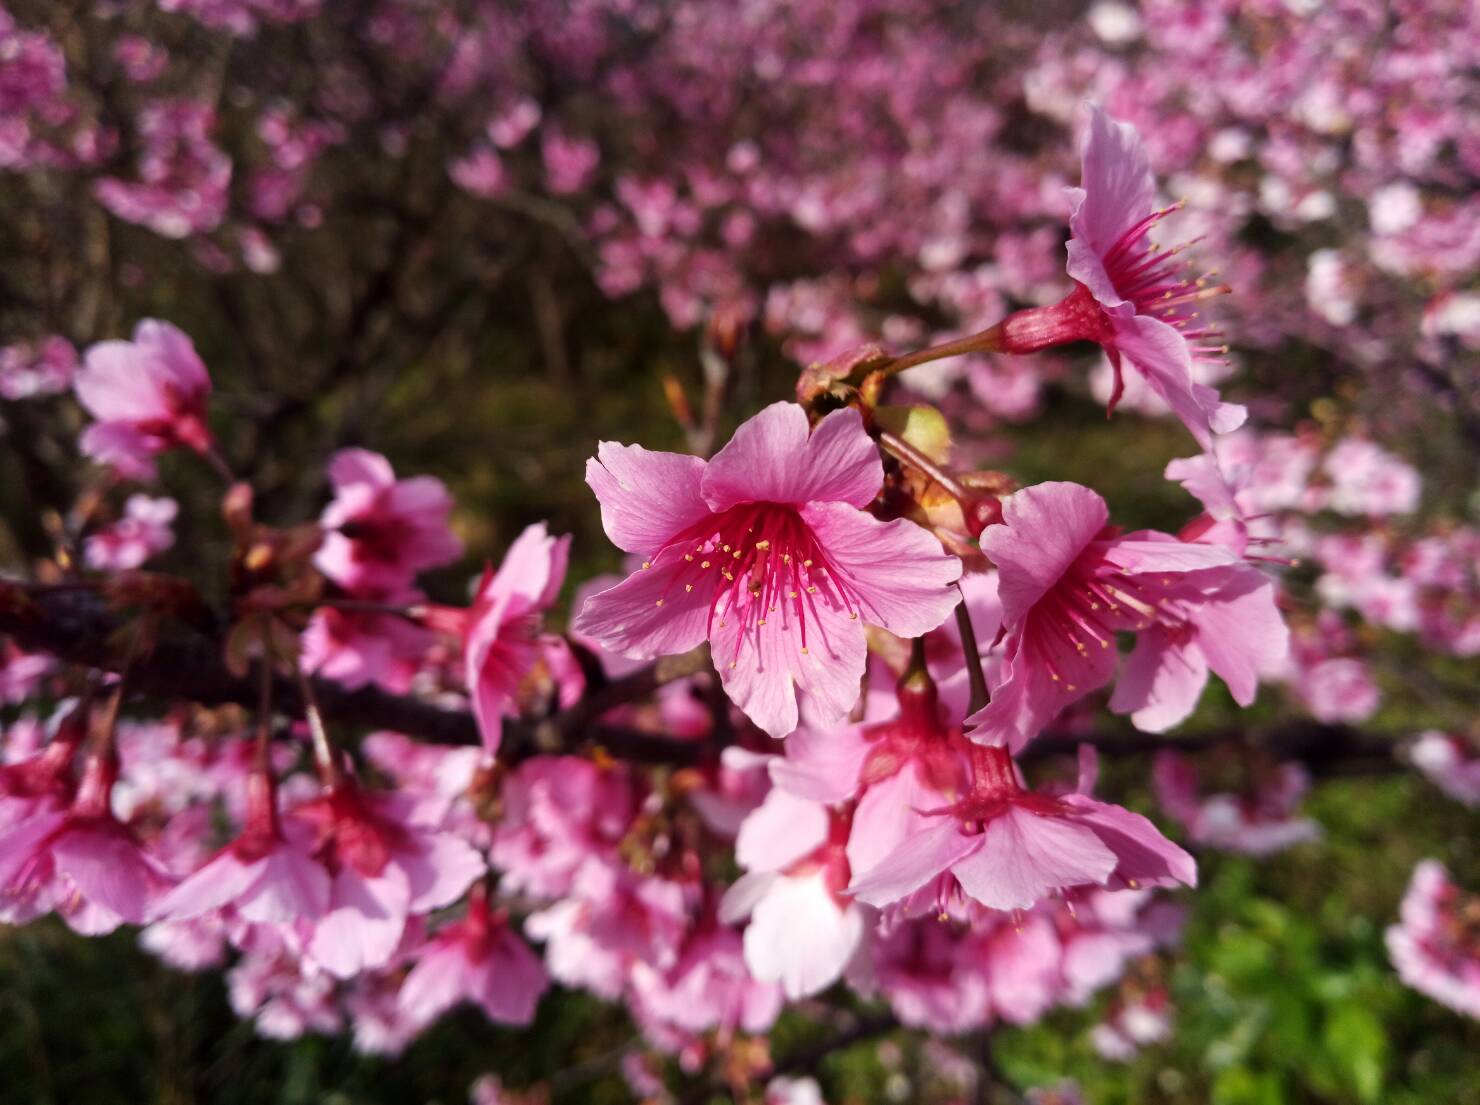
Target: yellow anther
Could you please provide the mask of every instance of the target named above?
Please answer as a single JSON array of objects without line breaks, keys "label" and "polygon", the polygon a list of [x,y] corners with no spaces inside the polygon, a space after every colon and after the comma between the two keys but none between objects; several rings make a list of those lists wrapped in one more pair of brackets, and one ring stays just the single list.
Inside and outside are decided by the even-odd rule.
[{"label": "yellow anther", "polygon": [[660,598],[656,600],[655,606],[661,607],[664,603],[664,599]]}]

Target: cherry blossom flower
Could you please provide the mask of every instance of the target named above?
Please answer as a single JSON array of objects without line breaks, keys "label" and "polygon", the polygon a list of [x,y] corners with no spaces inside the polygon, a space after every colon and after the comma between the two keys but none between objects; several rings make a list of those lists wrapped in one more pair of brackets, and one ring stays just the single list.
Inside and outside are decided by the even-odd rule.
[{"label": "cherry blossom flower", "polygon": [[72,344],[62,337],[52,335],[33,346],[29,343],[15,344],[0,348],[0,397],[12,400],[22,400],[61,393],[71,387],[78,364],[78,355]]},{"label": "cherry blossom flower", "polygon": [[1021,312],[1003,321],[996,347],[1007,353],[1025,353],[1075,340],[1092,340],[1103,346],[1117,379],[1107,406],[1112,411],[1121,397],[1123,363],[1136,369],[1150,389],[1182,420],[1201,445],[1208,448],[1213,434],[1231,432],[1244,422],[1245,408],[1222,402],[1215,388],[1192,380],[1193,361],[1220,357],[1225,349],[1209,344],[1219,336],[1201,317],[1201,302],[1225,290],[1184,276],[1176,259],[1185,247],[1161,251],[1149,243],[1148,234],[1159,222],[1181,206],[1154,207],[1155,183],[1141,139],[1132,126],[1112,120],[1094,105],[1083,157],[1082,187],[1069,189],[1072,205],[1068,274],[1078,283],[1074,292],[1057,306]]},{"label": "cherry blossom flower", "polygon": [[721,906],[720,919],[729,924],[750,917],[744,936],[745,961],[758,981],[779,981],[788,998],[793,1000],[820,992],[842,975],[865,941],[867,913],[844,894],[850,875],[846,852],[851,819],[777,788],[743,824],[736,845],[736,859],[748,872],[727,891]]},{"label": "cherry blossom flower", "polygon": [[1310,819],[1295,817],[1295,810],[1309,786],[1309,774],[1298,764],[1282,764],[1270,772],[1256,772],[1246,793],[1199,794],[1197,770],[1188,758],[1167,750],[1157,755],[1152,770],[1157,799],[1164,810],[1184,826],[1194,843],[1255,856],[1265,856],[1320,837],[1320,826]]},{"label": "cherry blossom flower", "polygon": [[127,500],[123,517],[105,529],[87,538],[84,547],[84,558],[88,566],[96,570],[123,571],[137,568],[153,556],[170,548],[174,542],[173,522],[178,512],[178,504],[171,498],[152,498],[136,493]]},{"label": "cherry blossom flower", "polygon": [[[881,863],[855,876],[847,890],[860,900],[882,908],[902,902],[907,913],[929,904],[942,912],[955,887],[980,905],[999,910],[1026,909],[1053,892],[1081,886],[1196,885],[1196,865],[1187,853],[1164,838],[1144,817],[1075,792],[1055,798],[1023,789],[1006,748],[975,745],[972,749],[972,788],[961,800],[936,812],[938,823],[908,839]],[[937,887],[934,902],[922,900],[919,893],[948,872],[955,886]]]},{"label": "cherry blossom flower", "polygon": [[331,882],[329,872],[297,842],[284,838],[277,819],[275,788],[268,772],[258,771],[249,776],[246,818],[241,834],[217,855],[162,897],[154,907],[152,919],[191,920],[230,906],[243,920],[263,924],[284,924],[300,920],[315,921],[328,912]]},{"label": "cherry blossom flower", "polygon": [[1111,707],[1128,712],[1139,727],[1161,731],[1190,714],[1211,670],[1219,673],[1241,705],[1252,701],[1260,672],[1272,668],[1285,654],[1288,638],[1267,579],[1219,545],[1185,542],[1149,530],[1122,536],[1109,527],[1106,504],[1095,492],[1074,483],[1045,483],[1021,490],[1003,501],[1003,523],[985,529],[980,543],[998,567],[1006,640],[1002,680],[988,705],[968,720],[973,740],[1004,743],[1018,751],[1065,706],[1111,680],[1116,667],[1115,633],[1129,629],[1141,633]]},{"label": "cherry blossom flower", "polygon": [[1477,937],[1475,917],[1480,914],[1480,900],[1460,890],[1450,879],[1443,865],[1433,859],[1418,863],[1400,909],[1400,923],[1387,929],[1386,942],[1394,966],[1405,983],[1455,1011],[1480,1020],[1480,941]]},{"label": "cherry blossom flower", "polygon": [[857,699],[865,658],[864,622],[881,626],[901,636],[914,636],[939,626],[958,599],[948,586],[961,574],[959,561],[943,553],[935,539],[909,521],[880,522],[864,512],[883,482],[880,461],[856,411],[842,409],[825,417],[810,433],[801,407],[777,402],[748,421],[710,461],[605,442],[587,468],[587,480],[598,497],[607,534],[621,548],[647,557],[646,567],[588,601],[574,625],[623,655],[647,657],[683,652],[709,638],[726,693],[757,725],[775,737],[785,737],[798,725],[797,690],[805,692],[821,726],[836,724]]},{"label": "cherry blossom flower", "polygon": [[1436,730],[1427,730],[1417,735],[1409,750],[1409,758],[1430,782],[1451,798],[1471,808],[1480,806],[1480,756],[1471,745],[1458,737],[1442,733]]},{"label": "cherry blossom flower", "polygon": [[448,1009],[464,1000],[477,1005],[494,1023],[522,1025],[530,1024],[540,997],[548,985],[548,977],[538,958],[509,927],[505,916],[490,909],[486,893],[473,892],[466,917],[447,926],[414,953],[416,963],[400,988],[399,1005],[417,1027],[428,1025]]},{"label": "cherry blossom flower", "polygon": [[207,372],[188,336],[169,323],[146,319],[137,324],[131,341],[104,341],[89,348],[73,384],[79,402],[97,421],[81,435],[82,452],[132,478],[151,479],[155,472],[154,456],[179,445],[205,454],[214,442],[205,421],[205,401],[212,387]]},{"label": "cherry blossom flower", "polygon": [[363,449],[344,449],[334,455],[328,473],[336,495],[320,517],[326,535],[315,557],[315,565],[330,579],[352,593],[384,593],[405,590],[418,572],[450,563],[462,554],[462,545],[447,527],[452,502],[442,481],[426,476],[397,480],[387,458]]},{"label": "cherry blossom flower", "polygon": [[491,756],[498,751],[504,715],[514,712],[519,687],[539,658],[540,615],[552,605],[564,580],[568,557],[570,537],[550,537],[543,522],[526,528],[509,549],[497,572],[487,568],[461,629],[466,680],[484,746]]},{"label": "cherry blossom flower", "polygon": [[337,977],[346,978],[388,962],[400,944],[409,916],[445,906],[456,900],[487,868],[482,856],[457,836],[412,823],[393,797],[370,796],[348,781],[341,781],[323,795],[292,810],[286,832],[291,837],[301,828],[311,829],[310,847],[330,869],[332,878],[328,911],[315,924],[306,952],[316,963]]},{"label": "cherry blossom flower", "polygon": [[87,935],[103,935],[126,923],[143,923],[156,900],[172,883],[168,873],[109,810],[109,795],[117,774],[116,758],[100,752],[88,757],[75,799],[67,810],[42,812],[0,831],[0,921],[13,924],[25,922],[54,909],[74,931]]}]

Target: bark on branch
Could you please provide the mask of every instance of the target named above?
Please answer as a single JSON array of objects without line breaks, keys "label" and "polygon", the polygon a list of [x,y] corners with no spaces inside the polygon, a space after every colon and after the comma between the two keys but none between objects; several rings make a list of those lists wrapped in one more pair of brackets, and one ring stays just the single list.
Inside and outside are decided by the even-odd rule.
[{"label": "bark on branch", "polygon": [[[644,698],[666,683],[710,668],[707,648],[668,658],[596,687],[572,707],[543,720],[510,720],[505,723],[501,756],[514,761],[534,754],[567,752],[587,743],[599,745],[618,759],[678,766],[693,763],[716,750],[700,742],[678,741],[600,720],[615,707]],[[1388,773],[1400,768],[1391,741],[1342,726],[1298,721],[1259,733],[1239,728],[1194,734],[1103,733],[1089,736],[1046,733],[1030,744],[1022,759],[1037,760],[1072,754],[1080,743],[1091,743],[1105,756],[1139,756],[1166,749],[1196,752],[1224,745],[1304,763],[1317,777]],[[121,671],[127,654],[120,633],[127,621],[95,590],[53,589],[0,580],[0,631],[26,650],[48,653],[67,663],[109,672]],[[129,667],[130,694],[211,706],[231,703],[252,709],[260,693],[260,674],[254,670],[240,678],[225,667],[218,636],[205,627],[172,622],[162,626],[148,654],[137,656]],[[331,723],[391,730],[429,741],[451,744],[478,744],[478,729],[470,712],[368,687],[352,691],[325,679],[311,681],[322,715]],[[301,696],[295,680],[277,677],[272,698],[282,712],[301,714]]]}]

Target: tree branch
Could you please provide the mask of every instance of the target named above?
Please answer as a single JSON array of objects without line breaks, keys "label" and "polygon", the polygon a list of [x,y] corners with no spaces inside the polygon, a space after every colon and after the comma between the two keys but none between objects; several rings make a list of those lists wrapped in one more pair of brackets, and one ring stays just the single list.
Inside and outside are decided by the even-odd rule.
[{"label": "tree branch", "polygon": [[[1139,756],[1170,749],[1189,753],[1238,746],[1304,764],[1317,778],[1390,773],[1401,769],[1390,740],[1344,727],[1303,720],[1260,732],[1236,728],[1196,734],[1152,734],[1127,731],[1083,735],[1046,732],[1030,744],[1020,759],[1031,762],[1073,754],[1080,743],[1091,743],[1105,756]],[[575,705],[544,720],[510,720],[505,723],[501,756],[514,762],[535,754],[560,754],[587,742],[602,746],[617,758],[637,762],[686,766],[718,751],[714,743],[680,741],[599,720],[613,708],[648,696],[664,684],[709,669],[707,648],[664,659],[593,689]],[[64,662],[115,673],[124,667],[127,621],[96,589],[48,588],[0,579],[0,631],[26,650],[48,653]],[[255,668],[240,678],[227,669],[209,615],[190,625],[172,621],[162,626],[150,652],[136,657],[128,669],[132,694],[211,705],[236,704],[254,708],[261,694],[260,674]],[[315,679],[311,684],[325,720],[338,724],[391,730],[429,741],[452,744],[477,744],[481,738],[471,712],[367,687],[351,691],[333,681]],[[286,713],[302,715],[302,697],[295,680],[277,677],[272,686],[273,701]]]}]

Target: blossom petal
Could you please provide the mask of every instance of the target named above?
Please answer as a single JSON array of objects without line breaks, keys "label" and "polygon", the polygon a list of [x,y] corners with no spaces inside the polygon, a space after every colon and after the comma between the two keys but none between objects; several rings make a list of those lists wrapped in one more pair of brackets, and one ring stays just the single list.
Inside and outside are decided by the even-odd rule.
[{"label": "blossom petal", "polygon": [[1243,574],[1245,579],[1239,586],[1220,589],[1195,611],[1194,620],[1198,628],[1198,644],[1210,667],[1224,680],[1239,706],[1249,706],[1255,698],[1259,674],[1276,669],[1289,650],[1289,632],[1279,612],[1273,583],[1250,567]]},{"label": "blossom petal", "polygon": [[820,803],[795,796],[778,787],[770,791],[763,802],[745,818],[737,837],[735,851],[736,862],[749,871],[781,870],[804,858],[827,841],[829,822],[827,811]]},{"label": "blossom petal", "polygon": [[686,652],[706,640],[715,576],[702,577],[692,592],[681,589],[673,580],[683,553],[670,549],[661,554],[650,568],[634,572],[621,583],[590,597],[573,623],[573,631],[597,639],[605,649],[623,656],[643,659]]},{"label": "blossom petal", "polygon": [[1137,728],[1147,732],[1163,732],[1185,720],[1195,708],[1208,677],[1208,664],[1196,640],[1171,637],[1160,625],[1153,625],[1139,635],[1135,646],[1122,670],[1109,704],[1112,711],[1129,715]]},{"label": "blossom petal", "polygon": [[816,502],[805,505],[799,512],[826,555],[829,565],[856,599],[865,620],[903,637],[917,637],[940,626],[960,601],[960,595],[950,585],[960,578],[962,567],[959,558],[944,552],[938,540],[921,527],[903,518],[885,522],[842,503]]},{"label": "blossom petal", "polygon": [[882,487],[883,471],[878,449],[863,427],[861,416],[852,407],[830,413],[810,431],[805,410],[795,403],[782,401],[769,405],[739,427],[729,442],[711,459],[702,479],[703,497],[716,513],[743,502],[771,502],[796,505],[816,501],[831,501],[866,507]]},{"label": "blossom petal", "polygon": [[943,817],[938,824],[907,839],[883,861],[866,872],[855,875],[847,891],[860,900],[878,907],[890,905],[919,889],[935,877],[977,851],[982,846],[983,836],[964,834],[955,818]]},{"label": "blossom petal", "polygon": [[755,907],[744,935],[744,959],[754,977],[762,982],[779,981],[788,997],[794,1000],[816,994],[838,979],[855,953],[863,937],[863,912],[856,906],[840,906],[824,884],[824,873],[820,870],[807,876],[778,878]]},{"label": "blossom petal", "polygon": [[1242,425],[1247,412],[1241,405],[1222,403],[1216,389],[1193,382],[1191,374],[1192,357],[1187,340],[1174,328],[1161,320],[1144,315],[1111,315],[1115,347],[1142,376],[1148,385],[1174,412],[1204,448],[1210,447],[1213,432],[1228,433]]},{"label": "blossom petal", "polygon": [[1147,818],[1116,805],[1095,800],[1083,795],[1070,794],[1061,799],[1075,811],[1075,820],[1081,825],[1093,830],[1101,842],[1113,852],[1116,858],[1115,874],[1118,882],[1134,887],[1139,885],[1168,886],[1178,883],[1196,887],[1197,877],[1195,861],[1187,852],[1166,838]]},{"label": "blossom petal", "polygon": [[1011,625],[1020,621],[1028,610],[1052,587],[1109,521],[1108,509],[1102,497],[1085,486],[1067,482],[1047,482],[1024,488],[1002,501],[1003,524],[990,526],[982,533],[981,546],[998,567],[998,593],[1002,603],[1005,624]]},{"label": "blossom petal", "polygon": [[675,453],[650,451],[640,446],[601,442],[596,457],[587,461],[586,480],[600,503],[603,527],[614,544],[626,551],[651,556],[682,532],[711,513],[700,494],[700,481],[706,466],[701,458]]},{"label": "blossom petal", "polygon": [[981,849],[953,864],[951,869],[967,894],[987,907],[1001,910],[1027,909],[1056,889],[1104,883],[1116,869],[1116,855],[1089,829],[1052,816],[1039,816],[1016,808],[989,821],[982,835]]}]

